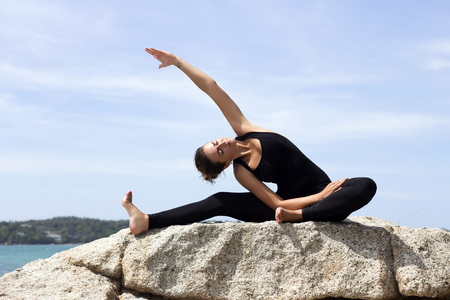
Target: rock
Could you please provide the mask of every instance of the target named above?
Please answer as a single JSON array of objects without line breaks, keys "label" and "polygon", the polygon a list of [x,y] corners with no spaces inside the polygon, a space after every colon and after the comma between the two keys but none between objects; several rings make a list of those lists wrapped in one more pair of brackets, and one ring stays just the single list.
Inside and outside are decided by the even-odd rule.
[{"label": "rock", "polygon": [[[303,297],[309,299],[317,299],[327,297],[337,297],[381,299],[395,296],[397,292],[393,271],[393,264],[389,233],[381,228],[369,228],[355,223],[349,224],[318,223],[290,224],[279,225],[275,222],[259,223],[194,224],[188,227],[180,226],[173,226],[162,231],[132,241],[125,251],[123,262],[123,282],[126,287],[140,292],[166,295],[173,298],[190,297],[197,297],[200,290],[202,297],[209,299],[267,299],[279,295],[286,299]],[[369,247],[361,235],[371,240]]]},{"label": "rock", "polygon": [[100,274],[96,274],[87,268],[73,266],[62,260],[50,258],[45,260],[36,260],[13,272],[6,274],[0,278],[0,299],[90,299],[94,300],[103,299],[115,299],[116,295],[120,292],[120,283]]},{"label": "rock", "polygon": [[124,251],[132,236],[128,230],[122,230],[119,232],[112,235],[108,238],[103,238],[68,250],[54,255],[53,258],[65,261],[72,265],[85,267],[96,273],[115,279],[120,279],[122,271],[122,264],[121,264]]},{"label": "rock", "polygon": [[408,296],[433,297],[433,298],[450,296],[450,233],[443,230],[435,229],[415,229],[404,227],[396,227],[392,238],[392,246],[395,259],[394,266],[396,273],[396,277],[401,295]]},{"label": "rock", "polygon": [[161,299],[165,298],[176,299],[313,299],[336,298],[361,299],[397,299],[405,296],[450,299],[450,233],[440,229],[413,229],[375,218],[354,217],[340,223],[310,222],[291,224],[279,224],[275,222],[255,223],[241,223],[231,222],[207,224],[203,223],[152,230],[134,237],[127,228],[109,237],[62,252],[46,260],[38,260],[0,278],[0,298],[5,299]]}]

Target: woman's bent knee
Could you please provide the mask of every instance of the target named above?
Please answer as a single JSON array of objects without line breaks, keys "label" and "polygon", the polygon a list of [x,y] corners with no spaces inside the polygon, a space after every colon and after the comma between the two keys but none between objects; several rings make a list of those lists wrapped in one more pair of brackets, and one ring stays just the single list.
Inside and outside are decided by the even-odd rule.
[{"label": "woman's bent knee", "polygon": [[364,204],[365,205],[369,203],[371,201],[375,194],[377,190],[377,186],[375,182],[375,181],[370,178],[364,177],[365,178],[360,178],[360,182],[359,182],[361,190],[360,189],[361,196],[361,200],[363,200]]},{"label": "woman's bent knee", "polygon": [[377,190],[377,186],[375,182],[375,181],[370,178],[365,178],[366,181],[365,182],[366,190],[369,195],[371,195],[371,199],[374,196]]}]

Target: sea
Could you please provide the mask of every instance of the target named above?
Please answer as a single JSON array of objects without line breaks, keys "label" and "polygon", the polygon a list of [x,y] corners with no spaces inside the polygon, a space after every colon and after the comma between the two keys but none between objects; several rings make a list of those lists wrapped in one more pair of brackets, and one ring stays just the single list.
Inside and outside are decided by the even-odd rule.
[{"label": "sea", "polygon": [[67,250],[74,247],[79,246],[72,244],[70,245],[0,245],[0,277],[7,273],[11,272],[17,269],[22,267],[26,264],[32,261],[39,259],[46,259],[59,252]]}]

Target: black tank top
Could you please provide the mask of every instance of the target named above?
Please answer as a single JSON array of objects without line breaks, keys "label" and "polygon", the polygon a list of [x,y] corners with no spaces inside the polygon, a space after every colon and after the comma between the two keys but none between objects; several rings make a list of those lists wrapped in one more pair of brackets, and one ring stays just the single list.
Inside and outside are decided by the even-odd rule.
[{"label": "black tank top", "polygon": [[240,157],[233,162],[240,164],[262,181],[276,183],[278,188],[276,193],[284,199],[311,195],[321,191],[331,182],[327,174],[309,159],[291,142],[283,136],[272,132],[250,132],[236,138],[236,140],[243,141],[254,137],[260,141],[262,150],[261,159],[259,164],[253,171]]}]

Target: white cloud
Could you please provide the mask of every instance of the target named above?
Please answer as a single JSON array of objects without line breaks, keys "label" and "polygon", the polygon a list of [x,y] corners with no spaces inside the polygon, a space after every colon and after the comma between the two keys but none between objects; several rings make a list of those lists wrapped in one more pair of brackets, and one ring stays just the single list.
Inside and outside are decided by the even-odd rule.
[{"label": "white cloud", "polygon": [[26,153],[21,156],[10,154],[0,154],[0,173],[9,174],[39,174],[44,175],[51,174],[55,175],[60,174],[89,174],[93,173],[104,174],[117,174],[137,176],[148,176],[157,178],[163,176],[169,175],[174,172],[188,172],[191,174],[195,168],[191,158],[178,158],[171,160],[152,159],[144,160],[122,157],[84,157],[78,160],[76,159],[56,157],[50,157],[43,155],[34,155],[30,153]]},{"label": "white cloud", "polygon": [[425,46],[424,46],[427,51],[432,53],[445,54],[449,54],[450,56],[450,40],[446,39],[438,39],[440,40],[435,40],[427,42]]},{"label": "white cloud", "polygon": [[363,137],[366,134],[370,135],[389,136],[394,136],[415,135],[418,131],[427,130],[444,123],[449,123],[448,121],[434,118],[429,116],[418,114],[401,114],[390,112],[364,112],[345,116],[344,121],[338,122],[328,129],[331,131],[343,135],[347,133],[351,136]]},{"label": "white cloud", "polygon": [[450,121],[445,119],[435,117],[416,113],[400,113],[377,111],[373,112],[357,111],[348,111],[340,110],[334,107],[332,109],[324,107],[304,107],[301,111],[297,110],[277,110],[276,112],[266,113],[260,120],[266,124],[269,129],[276,130],[284,132],[287,136],[296,136],[313,143],[327,143],[334,140],[339,140],[344,141],[350,139],[379,139],[380,141],[387,138],[393,138],[400,137],[404,138],[421,136],[425,133],[433,132],[442,130],[441,125],[450,125]]},{"label": "white cloud", "polygon": [[0,115],[3,117],[0,121],[4,121],[8,119],[14,122],[21,121],[29,119],[33,116],[37,116],[41,114],[51,111],[41,106],[32,105],[26,102],[20,101],[19,97],[13,94],[9,93],[0,93]]},{"label": "white cloud", "polygon": [[432,70],[436,70],[437,71],[445,69],[450,67],[450,58],[446,59],[440,58],[433,58],[428,61],[427,67]]},{"label": "white cloud", "polygon": [[69,91],[77,93],[88,93],[97,96],[97,99],[106,100],[110,99],[115,102],[119,99],[130,99],[138,95],[147,97],[156,96],[170,97],[176,99],[189,99],[200,105],[209,105],[209,101],[202,101],[203,94],[190,82],[186,78],[177,76],[171,77],[163,73],[155,75],[154,71],[151,76],[145,73],[138,74],[129,72],[108,72],[107,68],[101,70],[89,68],[73,70],[46,70],[20,67],[7,64],[0,64],[0,72],[2,80],[2,84],[5,89],[18,88],[32,90],[40,90]]},{"label": "white cloud", "polygon": [[425,57],[425,68],[435,71],[440,71],[446,69],[450,67],[450,39],[434,39],[436,40],[423,41],[415,46],[417,50],[422,53],[421,55]]},{"label": "white cloud", "polygon": [[335,73],[304,74],[300,75],[301,76],[274,77],[267,79],[269,84],[275,84],[278,86],[283,85],[297,88],[302,87],[309,87],[326,86],[341,85],[358,84],[372,82],[375,80],[380,80],[373,75],[363,74],[347,74],[343,72],[339,73],[333,72]]}]

